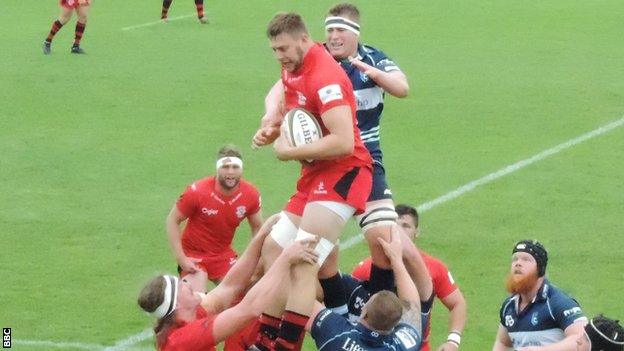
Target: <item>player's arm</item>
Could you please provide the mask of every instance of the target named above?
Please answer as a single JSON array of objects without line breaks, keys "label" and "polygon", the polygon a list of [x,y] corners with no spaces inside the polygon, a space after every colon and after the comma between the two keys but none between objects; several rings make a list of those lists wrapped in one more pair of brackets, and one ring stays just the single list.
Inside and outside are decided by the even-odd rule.
[{"label": "player's arm", "polygon": [[181,223],[188,218],[178,209],[177,204],[174,204],[166,219],[166,229],[171,250],[178,264],[183,271],[191,273],[195,273],[200,269],[195,263],[199,260],[187,257],[183,251],[181,241],[182,236]]},{"label": "player's arm", "polygon": [[[216,317],[213,328],[213,334],[214,338],[217,343],[223,340],[230,335],[239,330],[255,318],[259,317],[274,301],[278,290],[282,289],[288,275],[290,275],[290,267],[301,262],[306,262],[310,264],[316,264],[318,257],[313,248],[319,240],[316,238],[310,238],[299,241],[296,241],[283,251],[267,272],[247,293],[241,302],[231,308],[226,309]],[[214,289],[219,289],[220,285]]]},{"label": "player's arm", "polygon": [[260,128],[258,129],[252,139],[252,147],[257,148],[272,143],[279,135],[279,127],[285,113],[284,100],[284,88],[281,80],[278,80],[270,90],[265,98],[265,113],[261,120]]},{"label": "player's arm", "polygon": [[419,331],[422,331],[422,323],[420,303],[420,295],[412,278],[408,272],[404,264],[402,255],[403,247],[400,234],[398,230],[392,230],[392,241],[389,243],[379,236],[378,240],[390,261],[395,277],[395,281],[397,289],[397,294],[399,298],[406,302],[408,306],[404,309],[402,321],[411,325]]},{"label": "player's arm", "polygon": [[248,223],[249,223],[252,237],[255,237],[256,235],[259,231],[262,226],[263,222],[263,220],[261,210],[258,210],[257,212],[247,217]]},{"label": "player's arm", "polygon": [[[442,302],[449,311],[448,323],[450,332],[456,332],[460,334],[463,332],[465,326],[467,315],[467,305],[464,297],[458,287],[457,289],[447,296],[441,299]],[[454,343],[450,338],[443,344],[456,348]]]},{"label": "player's arm", "polygon": [[492,351],[507,351],[512,350],[512,343],[511,339],[510,339],[507,331],[503,326],[499,324],[499,326],[496,338],[493,347]]},{"label": "player's arm", "polygon": [[279,213],[268,218],[251,241],[241,257],[236,262],[226,275],[221,283],[215,287],[203,301],[202,305],[206,310],[217,313],[230,306],[233,300],[237,298],[244,290],[248,285],[258,263],[265,238],[270,233],[272,226],[276,223],[279,218]]},{"label": "player's arm", "polygon": [[519,351],[578,351],[578,342],[584,335],[584,328],[586,320],[584,319],[573,323],[563,330],[565,335],[564,339],[556,343],[550,344],[545,346],[520,348]]},{"label": "player's arm", "polygon": [[280,160],[303,160],[312,159],[316,160],[337,158],[352,154],[354,149],[354,134],[351,110],[350,105],[339,105],[329,109],[320,116],[322,120],[329,132],[329,133],[320,139],[314,142],[296,147],[291,147],[283,136],[279,137],[274,145],[277,156]]},{"label": "player's arm", "polygon": [[407,96],[409,92],[409,86],[407,78],[403,72],[398,69],[392,70],[387,72],[376,67],[367,64],[356,58],[350,58],[350,63],[360,70],[376,83],[380,87],[385,91],[396,97],[403,98]]},{"label": "player's arm", "polygon": [[398,225],[394,225],[392,230],[397,232],[401,237],[403,248],[403,261],[418,290],[421,299],[427,300],[433,295],[433,285],[430,274],[420,253],[414,243],[404,233],[400,232]]}]

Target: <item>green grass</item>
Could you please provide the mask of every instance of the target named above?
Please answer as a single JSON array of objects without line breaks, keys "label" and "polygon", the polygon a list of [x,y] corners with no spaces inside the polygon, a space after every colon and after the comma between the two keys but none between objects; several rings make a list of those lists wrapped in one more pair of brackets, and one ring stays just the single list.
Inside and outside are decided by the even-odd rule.
[{"label": "green grass", "polygon": [[[307,19],[313,37],[322,40],[322,18],[332,2],[206,2],[211,24],[202,27],[192,18],[125,31],[120,28],[158,20],[159,2],[95,1],[83,41],[87,56],[70,55],[74,21],[59,31],[50,57],[42,56],[40,46],[57,12],[56,1],[7,1],[0,16],[3,26],[0,80],[0,229],[4,252],[0,257],[0,324],[13,328],[13,338],[109,345],[149,328],[150,321],[134,302],[141,285],[154,273],[175,270],[164,233],[164,217],[186,184],[213,171],[214,154],[219,146],[230,141],[245,148],[245,176],[261,189],[265,215],[279,210],[292,191],[298,166],[277,162],[270,149],[251,151],[247,146],[262,114],[264,93],[279,76],[263,30],[270,17],[279,10],[297,10]],[[520,1],[429,1],[357,2],[363,15],[362,40],[381,48],[397,61],[410,79],[411,93],[407,100],[387,99],[382,135],[389,180],[397,201],[421,204],[469,182],[624,116],[624,71],[622,67],[621,27],[624,4],[614,0],[578,2],[556,0],[536,3]],[[601,312],[624,319],[622,290],[624,187],[624,127],[562,152],[424,213],[420,247],[448,263],[469,303],[469,320],[461,350],[489,350],[495,335],[498,309],[505,295],[503,284],[513,243],[522,238],[539,238],[550,251],[549,274],[553,282],[575,296],[589,315]],[[438,302],[431,333],[434,347],[446,336],[446,314]],[[342,253],[341,267],[347,271],[368,252],[362,244]],[[191,1],[175,0],[170,12],[171,17],[194,13]],[[250,230],[243,224],[236,239],[236,248],[244,248]],[[349,225],[346,236],[356,233],[355,226]],[[17,345],[16,350],[42,349]]]}]

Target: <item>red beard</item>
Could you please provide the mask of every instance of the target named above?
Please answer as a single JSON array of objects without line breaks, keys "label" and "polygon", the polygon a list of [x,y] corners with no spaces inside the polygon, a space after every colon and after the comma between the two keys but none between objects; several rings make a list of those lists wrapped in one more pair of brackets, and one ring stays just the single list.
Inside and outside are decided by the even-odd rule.
[{"label": "red beard", "polygon": [[527,294],[531,292],[535,287],[539,278],[536,271],[525,275],[520,275],[509,273],[506,280],[506,289],[509,293],[514,294]]}]

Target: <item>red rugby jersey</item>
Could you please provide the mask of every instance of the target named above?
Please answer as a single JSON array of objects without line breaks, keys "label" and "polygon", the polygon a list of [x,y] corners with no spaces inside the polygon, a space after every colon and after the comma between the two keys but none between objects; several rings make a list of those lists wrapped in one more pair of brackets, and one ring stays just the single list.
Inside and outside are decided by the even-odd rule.
[{"label": "red rugby jersey", "polygon": [[190,185],[180,197],[177,202],[177,207],[188,219],[182,238],[182,246],[185,254],[208,255],[216,255],[232,249],[231,245],[235,231],[241,222],[249,216],[255,214],[260,210],[261,203],[259,191],[250,183],[241,178],[238,190],[230,196],[223,195],[216,188],[216,178],[212,176],[197,181]]},{"label": "red rugby jersey", "polygon": [[309,111],[318,121],[325,136],[329,133],[320,116],[329,109],[338,106],[345,105],[350,106],[354,136],[354,153],[337,159],[316,161],[304,167],[304,172],[319,170],[331,165],[338,164],[349,166],[370,166],[372,162],[371,156],[361,140],[356,117],[356,101],[351,82],[341,67],[326,50],[322,44],[316,43],[304,56],[302,66],[292,73],[282,68],[282,81],[285,93],[285,104],[287,111],[296,108],[303,108]]}]

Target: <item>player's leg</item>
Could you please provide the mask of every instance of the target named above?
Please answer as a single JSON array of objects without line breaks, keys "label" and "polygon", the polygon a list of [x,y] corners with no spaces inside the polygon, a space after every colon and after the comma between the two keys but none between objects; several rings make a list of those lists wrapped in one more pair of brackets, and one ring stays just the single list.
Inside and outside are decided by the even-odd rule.
[{"label": "player's leg", "polygon": [[168,18],[168,14],[169,8],[173,0],[163,0],[161,14],[161,19],[166,22]]},{"label": "player's leg", "polygon": [[298,264],[292,268],[291,283],[291,294],[289,295],[276,343],[276,350],[292,350],[300,339],[312,309],[316,296],[317,277],[319,269],[332,251],[335,243],[340,235],[346,222],[355,212],[355,208],[343,203],[327,201],[317,201],[306,204],[299,228],[297,239],[303,239],[311,235],[315,235],[321,238],[316,247],[316,251],[319,255],[318,264]]},{"label": "player's leg", "polygon": [[43,49],[44,54],[50,54],[51,50],[51,43],[54,38],[56,34],[71,18],[73,11],[72,7],[63,6],[63,3],[61,3],[60,8],[60,13],[58,19],[53,22],[51,29],[47,37],[44,42]]},{"label": "player's leg", "polygon": [[339,248],[336,245],[326,260],[324,264],[320,269],[318,276],[321,289],[322,287],[323,301],[325,306],[334,312],[343,315],[348,315],[347,301],[348,297],[344,286],[342,282],[341,274],[338,269]]},{"label": "player's leg", "polygon": [[371,268],[370,287],[371,295],[382,290],[387,290],[394,285],[394,276],[390,266],[390,262],[385,255],[381,246],[378,241],[379,236],[387,241],[391,240],[392,225],[396,222],[397,216],[392,199],[392,195],[385,178],[385,171],[383,167],[375,162],[373,172],[373,179],[371,191],[366,204],[365,212],[357,217],[357,221],[368,243],[371,253],[373,264]]},{"label": "player's leg", "polygon": [[88,1],[87,3],[78,6],[76,9],[77,16],[78,18],[75,29],[75,38],[74,42],[72,46],[71,52],[77,54],[82,54],[86,53],[80,48],[80,43],[86,28],[88,13],[89,15],[90,5]]},{"label": "player's leg", "polygon": [[206,24],[207,22],[207,20],[204,15],[204,0],[195,0],[195,4],[199,21],[201,22],[199,23]]}]

